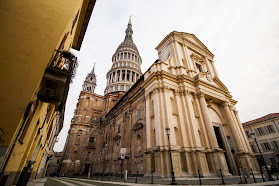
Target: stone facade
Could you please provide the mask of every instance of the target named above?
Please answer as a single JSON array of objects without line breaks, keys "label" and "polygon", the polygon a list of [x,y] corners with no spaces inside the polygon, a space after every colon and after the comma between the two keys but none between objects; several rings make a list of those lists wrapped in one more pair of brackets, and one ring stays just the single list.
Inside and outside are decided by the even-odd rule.
[{"label": "stone facade", "polygon": [[54,152],[54,154],[49,160],[49,161],[46,172],[46,176],[58,176],[58,171],[61,160],[63,153],[64,152]]},{"label": "stone facade", "polygon": [[[235,106],[236,102],[226,87],[220,80],[214,65],[213,55],[207,48],[195,35],[181,32],[172,32],[165,37],[157,47],[159,57],[126,93],[122,91],[108,91],[108,87],[112,86],[110,75],[108,77],[109,82],[104,97],[90,92],[82,91],[80,97],[75,115],[72,121],[65,149],[65,155],[62,168],[62,175],[75,173],[79,174],[104,173],[120,174],[123,162],[123,170],[128,170],[128,174],[137,174],[150,175],[153,170],[157,176],[170,176],[170,157],[169,145],[166,128],[170,128],[170,145],[174,171],[176,176],[196,176],[199,170],[203,176],[219,176],[221,168],[224,175],[238,174],[238,168],[246,168],[249,173],[252,168],[255,174],[259,169],[256,159],[251,149],[240,121]],[[125,159],[122,161],[120,155],[121,147],[126,149]],[[98,120],[91,119],[96,116]]]},{"label": "stone facade", "polygon": [[[278,168],[279,170],[279,113],[272,113],[259,118],[246,122],[242,124],[244,128],[246,134],[250,145],[252,150],[261,166],[264,166],[264,163],[260,154],[259,149],[262,153],[265,161],[267,165],[274,166]],[[251,136],[251,132],[254,132],[258,145],[258,147],[253,136]]]}]

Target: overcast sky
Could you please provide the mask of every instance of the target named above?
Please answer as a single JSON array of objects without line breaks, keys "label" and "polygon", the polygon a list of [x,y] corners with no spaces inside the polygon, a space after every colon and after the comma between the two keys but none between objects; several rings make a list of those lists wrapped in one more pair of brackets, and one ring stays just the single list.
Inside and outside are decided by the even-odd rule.
[{"label": "overcast sky", "polygon": [[158,57],[155,48],[164,37],[174,30],[195,34],[215,56],[214,60],[220,79],[228,88],[234,99],[238,101],[236,106],[242,123],[272,113],[279,112],[279,42],[279,1],[233,0],[203,0],[97,0],[80,51],[73,51],[78,57],[79,65],[76,76],[71,85],[67,100],[64,124],[59,136],[59,140],[54,147],[55,151],[62,151],[70,125],[71,120],[84,79],[91,70],[95,61],[96,65],[97,86],[95,92],[103,96],[106,83],[106,73],[112,66],[111,58],[118,46],[124,39],[129,16],[132,15],[133,37],[134,42],[137,46],[143,61],[141,67],[143,74]]}]

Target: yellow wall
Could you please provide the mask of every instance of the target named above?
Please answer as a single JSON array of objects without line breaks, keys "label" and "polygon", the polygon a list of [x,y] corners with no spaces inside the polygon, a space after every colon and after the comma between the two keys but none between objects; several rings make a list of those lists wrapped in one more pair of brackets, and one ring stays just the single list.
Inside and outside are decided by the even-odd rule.
[{"label": "yellow wall", "polygon": [[[25,0],[19,1],[16,0],[0,1],[0,23],[2,26],[0,30],[1,40],[0,51],[1,53],[0,58],[1,62],[0,75],[1,90],[0,97],[1,108],[0,109],[0,127],[4,130],[4,135],[0,138],[5,142],[0,144],[0,149],[8,147],[10,150],[22,123],[24,113],[29,103],[37,98],[36,96],[42,85],[42,80],[46,67],[50,64],[56,50],[60,46],[65,34],[69,32],[66,42],[65,41],[63,50],[69,50],[72,46],[73,40],[77,40],[80,34],[76,34],[77,25],[80,25],[84,18],[78,19],[72,31],[72,24],[78,12],[83,16],[87,7],[83,5],[88,4],[89,0]],[[53,106],[51,111],[52,117],[44,125],[44,126],[38,135],[38,130],[43,124],[47,112],[48,104],[39,101],[38,105],[29,125],[28,130],[23,141],[17,141],[11,156],[5,169],[5,175],[8,171],[9,176],[6,184],[10,185],[17,182],[20,172],[27,165],[26,161],[31,159],[39,139],[42,132],[43,134],[39,149],[35,158],[36,163],[33,166],[33,172],[37,171],[39,165],[48,140],[47,135],[56,113]],[[0,167],[1,172],[4,167]],[[38,118],[40,122],[37,124]]]},{"label": "yellow wall", "polygon": [[0,58],[1,62],[0,78],[1,90],[0,101],[1,103],[0,118],[1,127],[5,132],[1,139],[5,141],[0,146],[10,146],[20,125],[19,125],[25,110],[32,98],[40,82],[46,68],[55,50],[60,43],[66,31],[71,29],[72,21],[82,4],[82,0],[46,0],[10,0],[8,1],[0,1],[0,23],[2,26],[0,30],[1,40],[0,50],[1,52]]}]

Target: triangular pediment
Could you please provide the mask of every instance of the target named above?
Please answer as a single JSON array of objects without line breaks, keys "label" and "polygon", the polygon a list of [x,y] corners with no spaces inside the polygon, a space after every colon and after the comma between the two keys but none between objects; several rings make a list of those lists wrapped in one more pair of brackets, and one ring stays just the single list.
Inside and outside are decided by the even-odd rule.
[{"label": "triangular pediment", "polygon": [[229,91],[225,85],[221,82],[222,81],[218,79],[220,78],[214,77],[213,80],[214,83],[220,88],[226,91],[226,92],[230,92]]},{"label": "triangular pediment", "polygon": [[195,45],[209,52],[213,55],[203,43],[193,34],[183,32],[179,32],[175,31],[173,32],[178,36],[182,37]]}]

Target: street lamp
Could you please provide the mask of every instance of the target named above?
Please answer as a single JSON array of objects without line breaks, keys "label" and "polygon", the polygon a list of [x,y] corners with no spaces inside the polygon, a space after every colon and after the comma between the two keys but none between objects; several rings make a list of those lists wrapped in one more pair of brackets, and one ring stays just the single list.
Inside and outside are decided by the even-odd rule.
[{"label": "street lamp", "polygon": [[171,176],[172,178],[171,185],[177,185],[177,182],[176,182],[174,173],[173,168],[172,157],[171,152],[170,137],[169,139],[170,133],[170,128],[168,127],[164,130],[166,130],[168,138],[169,148],[170,159],[171,165]]},{"label": "street lamp", "polygon": [[273,181],[274,180],[271,175],[271,173],[267,166],[261,151],[257,142],[255,133],[252,131],[251,134],[252,138],[254,138],[254,140],[260,153],[262,159],[265,167],[268,174],[268,179],[269,181]]}]

